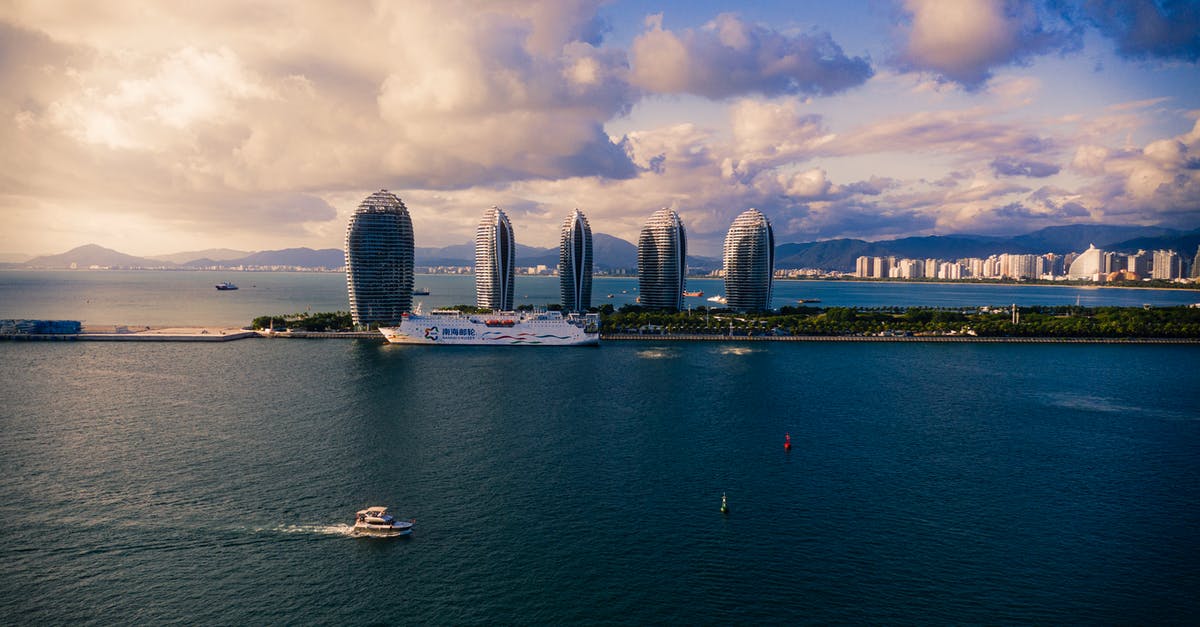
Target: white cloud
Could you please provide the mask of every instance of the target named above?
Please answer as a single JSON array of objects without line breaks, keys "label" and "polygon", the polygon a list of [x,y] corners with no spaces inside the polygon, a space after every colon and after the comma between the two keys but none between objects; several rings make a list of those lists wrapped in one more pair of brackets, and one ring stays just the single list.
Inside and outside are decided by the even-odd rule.
[{"label": "white cloud", "polygon": [[1045,23],[1034,5],[1000,0],[906,0],[904,5],[908,20],[901,30],[901,51],[896,61],[902,68],[929,72],[972,89],[979,87],[988,81],[994,68],[1023,61],[1032,56],[1054,51],[1066,51],[1078,47],[1078,34],[1068,29],[1053,30]]},{"label": "white cloud", "polygon": [[744,21],[732,14],[721,14],[701,29],[688,29],[678,33],[662,28],[663,15],[656,15],[647,21],[648,29],[636,38],[630,51],[633,66],[632,83],[654,93],[690,93],[717,99],[753,93],[771,96],[804,93],[832,94],[862,84],[873,74],[870,63],[862,57],[849,58],[827,33],[786,34]]},{"label": "white cloud", "polygon": [[1097,179],[1084,194],[1085,203],[1098,208],[1108,217],[1120,216],[1142,222],[1166,215],[1200,217],[1200,119],[1188,132],[1178,136],[1151,141],[1141,149],[1114,150],[1103,146],[1085,144],[1078,147],[1071,163],[1071,168],[1080,174]]}]

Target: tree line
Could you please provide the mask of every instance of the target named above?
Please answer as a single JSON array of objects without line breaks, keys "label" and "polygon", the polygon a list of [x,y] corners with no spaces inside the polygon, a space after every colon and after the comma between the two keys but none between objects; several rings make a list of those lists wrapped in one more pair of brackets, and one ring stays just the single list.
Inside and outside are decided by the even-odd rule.
[{"label": "tree line", "polygon": [[[606,304],[592,310],[601,313],[601,333],[658,333],[712,335],[875,335],[886,334],[921,335],[952,335],[965,334],[990,337],[1200,338],[1200,308],[1184,306],[1158,307],[1087,307],[1074,305],[1017,307],[1018,319],[1014,324],[1011,308],[863,307],[837,307],[785,306],[776,311],[749,313],[720,308],[701,307],[688,311],[668,311],[627,304],[618,309]],[[354,327],[350,312],[335,312],[283,314],[253,318],[252,327],[314,331],[351,331]],[[470,305],[460,305],[446,308],[469,313],[488,313]],[[562,309],[557,305],[548,305],[546,309]],[[533,309],[530,304],[518,309]]]}]

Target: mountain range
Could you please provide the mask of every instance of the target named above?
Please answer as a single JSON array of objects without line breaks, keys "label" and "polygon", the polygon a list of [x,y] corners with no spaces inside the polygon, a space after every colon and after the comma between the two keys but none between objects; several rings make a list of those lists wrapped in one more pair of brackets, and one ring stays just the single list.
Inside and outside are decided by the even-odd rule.
[{"label": "mountain range", "polygon": [[[858,256],[892,256],[914,258],[955,259],[1005,253],[1028,254],[1081,252],[1092,244],[1107,251],[1132,252],[1139,250],[1172,249],[1190,258],[1200,246],[1200,230],[1182,231],[1159,227],[1090,225],[1047,227],[1028,234],[1010,237],[971,235],[924,236],[872,242],[856,239],[837,239],[814,242],[782,244],[776,247],[775,267],[779,269],[812,268],[827,270],[852,271]],[[1,264],[6,267],[83,268],[94,266],[116,268],[198,268],[251,266],[264,267],[279,266],[333,269],[344,267],[344,253],[339,249],[290,248],[281,250],[250,252],[222,249],[164,254],[149,258],[132,256],[93,244],[88,244],[57,255],[38,256],[23,263]],[[637,248],[633,243],[597,232],[593,237],[594,264],[602,271],[637,269]],[[437,248],[415,248],[415,264],[419,267],[442,266],[471,266],[474,262],[474,246],[470,243]],[[516,254],[517,266],[557,266],[559,249],[531,247],[518,244]],[[688,256],[689,268],[695,271],[707,271],[722,267],[721,258]]]}]

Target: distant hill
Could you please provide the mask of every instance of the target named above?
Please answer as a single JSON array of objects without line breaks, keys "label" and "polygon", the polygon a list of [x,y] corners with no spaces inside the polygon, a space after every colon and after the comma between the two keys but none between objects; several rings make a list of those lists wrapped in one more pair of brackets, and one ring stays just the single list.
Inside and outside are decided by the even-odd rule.
[{"label": "distant hill", "polygon": [[30,267],[52,268],[71,268],[73,263],[77,268],[87,268],[91,266],[122,268],[167,267],[176,265],[170,262],[128,255],[120,252],[93,244],[87,244],[56,255],[48,255],[36,257],[23,264]]},{"label": "distant hill", "polygon": [[[637,253],[636,246],[621,239],[602,233],[593,233],[593,246],[594,264],[603,270],[637,268]],[[417,247],[414,254],[416,266],[474,266],[474,243],[436,248]],[[557,247],[541,248],[523,245],[518,243],[516,247],[516,265],[521,266],[545,265],[549,267],[556,267],[559,259],[559,251]]]},{"label": "distant hill", "polygon": [[882,255],[872,243],[856,239],[836,239],[818,242],[782,244],[776,247],[775,267],[779,269],[801,268],[843,269],[848,267],[853,270],[857,257],[864,255]]},{"label": "distant hill", "polygon": [[593,233],[593,264],[605,270],[622,269],[637,269],[637,246],[614,236],[601,233]]},{"label": "distant hill", "polygon": [[201,264],[190,263],[199,260],[213,262],[240,258],[251,254],[251,252],[222,248],[197,251],[179,252],[159,255],[155,255],[153,258],[168,261],[182,265],[199,265]]},{"label": "distant hill", "polygon": [[1135,252],[1140,249],[1150,251],[1163,249],[1176,251],[1189,259],[1194,257],[1200,244],[1200,229],[1192,231],[1156,237],[1142,237],[1109,244],[1108,249],[1124,252]]},{"label": "distant hill", "polygon": [[1031,248],[1031,252],[1053,252],[1060,253],[1086,250],[1092,243],[1101,248],[1115,250],[1114,244],[1138,238],[1152,238],[1178,236],[1179,231],[1161,227],[1093,225],[1069,225],[1066,226],[1049,227],[1024,235],[1011,238],[1012,241]]},{"label": "distant hill", "polygon": [[[1019,236],[1003,237],[965,234],[915,237],[873,242],[857,239],[838,239],[813,242],[780,244],[776,248],[775,268],[779,269],[812,268],[827,270],[853,271],[858,256],[891,256],[913,258],[955,259],[1005,253],[1029,254],[1081,252],[1092,244],[1109,251],[1132,252],[1139,250],[1173,249],[1190,260],[1200,245],[1200,230],[1182,231],[1160,227],[1091,225],[1072,225],[1046,228]],[[36,257],[22,264],[5,264],[11,267],[68,268],[74,263],[76,267],[147,268],[265,266],[283,266],[334,269],[345,267],[344,254],[340,249],[293,248],[249,253],[225,249],[167,254],[155,259],[132,256],[89,243],[61,254]],[[622,269],[637,270],[637,249],[634,244],[607,234],[593,233],[594,264],[603,271]],[[474,266],[474,245],[469,243],[438,248],[416,248],[414,253],[416,266]],[[518,244],[516,254],[517,265],[555,267],[558,262],[558,247],[540,248]],[[715,257],[688,256],[688,267],[695,272],[715,270],[722,266],[722,259]]]},{"label": "distant hill", "polygon": [[316,250],[305,247],[268,251],[261,251],[234,259],[220,261],[218,265],[236,266],[240,265],[253,266],[297,266],[301,267],[334,269],[344,267],[345,263],[344,251],[337,249],[322,249]]}]

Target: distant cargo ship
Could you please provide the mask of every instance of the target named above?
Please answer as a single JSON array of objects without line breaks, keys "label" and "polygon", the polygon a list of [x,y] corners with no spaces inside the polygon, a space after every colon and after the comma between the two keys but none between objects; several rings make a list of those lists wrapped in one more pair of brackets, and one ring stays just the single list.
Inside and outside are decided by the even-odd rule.
[{"label": "distant cargo ship", "polygon": [[682,296],[689,297],[704,297],[704,291],[691,291],[693,292],[684,291]]},{"label": "distant cargo ship", "polygon": [[426,315],[417,312],[404,314],[399,327],[380,327],[380,331],[389,343],[404,344],[490,345],[555,345],[562,346],[599,345],[599,315],[593,313],[564,315],[557,311],[525,312],[495,312],[484,314],[465,314],[455,310],[435,310]]}]

